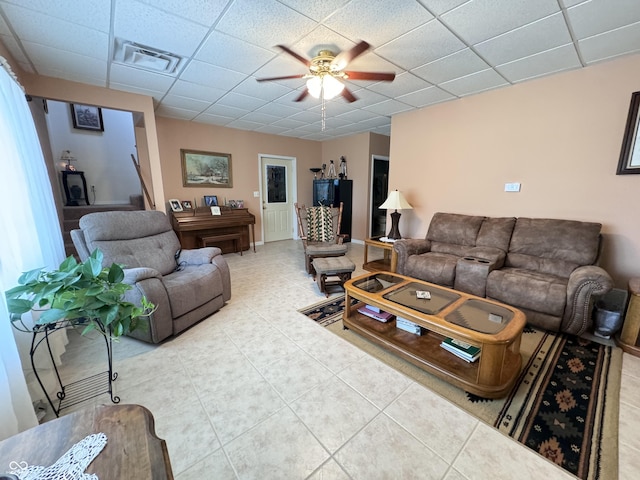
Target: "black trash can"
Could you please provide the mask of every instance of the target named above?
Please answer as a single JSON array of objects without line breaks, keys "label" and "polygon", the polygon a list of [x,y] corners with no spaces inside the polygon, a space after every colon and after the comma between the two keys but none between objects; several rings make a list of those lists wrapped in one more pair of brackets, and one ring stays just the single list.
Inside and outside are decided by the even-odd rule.
[{"label": "black trash can", "polygon": [[624,320],[624,312],[626,308],[627,298],[627,291],[620,289],[612,289],[611,291],[597,299],[594,304],[593,316],[594,328],[594,335],[608,339],[620,329]]}]

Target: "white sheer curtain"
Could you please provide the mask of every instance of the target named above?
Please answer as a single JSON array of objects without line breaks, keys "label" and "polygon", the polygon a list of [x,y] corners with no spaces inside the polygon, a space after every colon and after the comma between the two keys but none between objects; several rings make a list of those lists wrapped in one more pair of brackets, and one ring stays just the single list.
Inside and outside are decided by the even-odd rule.
[{"label": "white sheer curtain", "polygon": [[42,267],[48,269],[56,268],[64,258],[64,247],[49,178],[33,120],[21,87],[4,67],[6,61],[0,56],[0,156],[2,167],[0,178],[0,223],[3,227],[0,255],[0,368],[0,440],[37,424],[25,378],[3,293],[17,284],[17,280],[22,272]]}]

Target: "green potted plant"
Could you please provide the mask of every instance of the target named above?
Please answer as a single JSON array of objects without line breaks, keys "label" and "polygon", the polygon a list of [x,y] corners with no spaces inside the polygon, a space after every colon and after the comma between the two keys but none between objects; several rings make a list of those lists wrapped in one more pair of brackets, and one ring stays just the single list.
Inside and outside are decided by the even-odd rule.
[{"label": "green potted plant", "polygon": [[151,314],[156,307],[143,296],[141,306],[123,300],[124,293],[133,287],[123,282],[124,273],[121,265],[114,263],[109,267],[102,267],[103,253],[97,248],[84,262],[78,263],[74,257],[70,256],[63,261],[57,270],[49,271],[38,269],[23,273],[18,280],[19,285],[5,292],[8,308],[13,321],[30,311],[44,309],[36,323],[35,327],[41,328],[52,327],[65,320],[70,325],[84,325],[83,334],[95,329],[116,338],[135,330],[139,325],[138,319]]}]

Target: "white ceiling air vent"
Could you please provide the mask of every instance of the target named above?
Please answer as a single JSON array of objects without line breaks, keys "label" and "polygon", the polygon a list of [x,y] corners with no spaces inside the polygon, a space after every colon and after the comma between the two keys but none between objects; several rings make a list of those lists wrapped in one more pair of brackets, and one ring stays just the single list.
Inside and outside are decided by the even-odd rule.
[{"label": "white ceiling air vent", "polygon": [[175,54],[121,39],[116,39],[114,53],[114,61],[129,66],[167,75],[176,75],[179,67],[183,59]]}]

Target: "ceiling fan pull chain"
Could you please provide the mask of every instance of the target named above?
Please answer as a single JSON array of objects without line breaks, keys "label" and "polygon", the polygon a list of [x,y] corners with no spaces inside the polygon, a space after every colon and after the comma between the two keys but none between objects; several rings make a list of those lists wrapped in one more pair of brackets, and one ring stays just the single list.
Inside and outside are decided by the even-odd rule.
[{"label": "ceiling fan pull chain", "polygon": [[326,117],[325,106],[324,87],[321,91],[321,130],[325,132],[325,119]]}]

